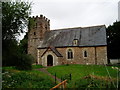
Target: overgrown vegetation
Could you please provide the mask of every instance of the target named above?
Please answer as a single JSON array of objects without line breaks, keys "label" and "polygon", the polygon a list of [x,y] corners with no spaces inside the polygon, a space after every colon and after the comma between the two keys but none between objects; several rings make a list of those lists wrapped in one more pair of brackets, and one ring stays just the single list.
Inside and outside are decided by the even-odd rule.
[{"label": "overgrown vegetation", "polygon": [[[104,88],[108,89],[113,88],[111,89],[116,88],[117,90],[117,82],[114,80],[107,79],[107,81],[105,76],[104,79],[101,79],[101,77],[97,78],[97,76],[95,76],[91,75],[93,76],[89,75],[83,78],[80,78],[80,79],[74,82],[73,87],[76,88],[87,88],[85,89],[93,88],[99,88],[106,89]],[[120,83],[120,81],[118,82]],[[120,85],[120,84],[119,84],[119,85]]]},{"label": "overgrown vegetation", "polygon": [[[111,80],[112,80],[112,82],[114,82],[115,83],[115,87],[114,88],[116,88],[117,76],[118,75],[118,70],[117,69],[119,68],[120,69],[119,65],[116,69],[113,69],[113,66],[107,66],[107,67],[101,65],[78,65],[76,64],[76,65],[62,65],[62,66],[55,66],[55,67],[51,67],[47,69],[52,75],[55,75],[56,72],[56,75],[58,78],[64,77],[65,75],[68,75],[71,74],[72,76],[71,78],[72,80],[71,81],[69,79],[68,86],[69,88],[80,88],[80,87],[84,87],[85,89],[86,87],[90,87],[91,88],[94,87],[95,88],[96,87],[96,88],[99,88],[98,86],[100,86],[100,88],[106,88],[108,84],[108,87],[112,88],[114,85],[111,83]],[[91,86],[91,81],[92,79],[94,80],[94,84],[92,84],[92,86]],[[90,76],[94,76],[94,79],[93,79],[93,77],[90,77]],[[103,84],[103,86],[101,86],[99,85],[100,84],[102,85]],[[108,69],[109,73],[107,72]],[[109,77],[109,74],[110,74],[110,77]],[[87,77],[87,78],[84,78],[84,77]],[[108,81],[106,81],[106,78]],[[98,86],[95,86],[95,85],[98,85]],[[110,87],[109,85],[111,85]],[[109,79],[109,78],[111,78]],[[109,83],[107,84],[107,83]],[[119,77],[120,78],[120,77]],[[102,83],[101,83],[102,82]],[[110,83],[111,83],[111,84]]]},{"label": "overgrown vegetation", "polygon": [[31,67],[33,60],[34,60],[32,56],[28,55],[27,54],[27,40],[28,36],[27,38],[27,32],[26,35],[23,40],[20,41],[20,43],[18,43],[17,38],[20,34],[21,33],[25,32],[25,26],[27,29],[28,25],[29,22],[28,21],[31,11],[31,3],[23,1],[12,0],[9,2],[2,2],[2,65],[5,66],[16,66],[17,69],[26,70],[30,70],[32,69],[32,65]]},{"label": "overgrown vegetation", "polygon": [[32,64],[34,59],[33,58],[31,55],[23,54],[19,55],[19,58],[16,60],[18,60],[15,66],[16,66],[17,69],[22,70],[31,70],[32,68]]},{"label": "overgrown vegetation", "polygon": [[[28,30],[30,30],[32,30],[30,29],[34,27],[36,22],[35,22],[33,18],[29,18]],[[30,31],[28,31],[28,32],[29,32]]]},{"label": "overgrown vegetation", "polygon": [[48,89],[54,86],[55,84],[54,85],[54,80],[45,74],[39,71],[35,70],[28,71],[24,71],[16,70],[15,67],[5,67],[3,68],[2,77],[2,86],[3,90],[5,88],[46,88]]}]

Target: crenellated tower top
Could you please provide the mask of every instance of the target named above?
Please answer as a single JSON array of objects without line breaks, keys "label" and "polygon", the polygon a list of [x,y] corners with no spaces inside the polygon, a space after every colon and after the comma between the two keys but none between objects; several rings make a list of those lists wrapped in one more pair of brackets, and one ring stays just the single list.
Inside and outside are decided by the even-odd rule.
[{"label": "crenellated tower top", "polygon": [[30,17],[29,21],[30,19],[30,25],[31,25],[29,29],[31,30],[28,30],[32,33],[33,37],[39,38],[42,39],[44,35],[44,34],[46,31],[50,31],[50,20],[44,16],[42,15],[38,16],[34,17],[35,16],[31,17]]},{"label": "crenellated tower top", "polygon": [[36,16],[35,18],[34,16],[29,18],[32,19],[34,23],[32,27],[32,28],[29,29],[42,28],[46,30],[50,30],[50,20],[44,16],[42,15],[39,16],[41,17]]}]

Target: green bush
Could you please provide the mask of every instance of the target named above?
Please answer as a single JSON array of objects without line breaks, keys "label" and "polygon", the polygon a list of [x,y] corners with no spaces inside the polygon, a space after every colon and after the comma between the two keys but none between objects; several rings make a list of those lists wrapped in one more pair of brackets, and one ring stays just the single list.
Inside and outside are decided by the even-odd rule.
[{"label": "green bush", "polygon": [[25,54],[21,54],[21,56],[20,54],[17,60],[16,68],[20,70],[31,70],[32,69],[32,65],[34,58],[30,55]]}]

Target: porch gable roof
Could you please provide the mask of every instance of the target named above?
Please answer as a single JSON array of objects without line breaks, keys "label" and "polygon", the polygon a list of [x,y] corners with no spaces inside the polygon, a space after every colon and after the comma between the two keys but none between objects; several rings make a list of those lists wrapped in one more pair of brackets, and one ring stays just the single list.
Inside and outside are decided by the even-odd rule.
[{"label": "porch gable roof", "polygon": [[58,57],[63,57],[58,51],[55,47],[49,46],[51,47],[47,47],[47,48],[43,54],[42,53],[41,57],[45,55],[44,54],[50,49],[53,53],[56,53],[54,54]]}]

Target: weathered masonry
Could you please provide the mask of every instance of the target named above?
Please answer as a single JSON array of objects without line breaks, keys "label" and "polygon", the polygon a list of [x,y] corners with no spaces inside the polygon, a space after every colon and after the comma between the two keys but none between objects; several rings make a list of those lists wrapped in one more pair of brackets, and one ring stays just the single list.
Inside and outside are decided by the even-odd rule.
[{"label": "weathered masonry", "polygon": [[51,66],[67,64],[97,64],[95,65],[103,64],[107,64],[107,51],[106,34],[106,30],[105,25],[94,26],[88,27],[83,27],[69,28],[54,30],[50,30],[50,20],[49,20],[45,17],[42,15],[39,16],[41,17],[32,17],[33,20],[35,24],[34,25],[29,31],[28,38],[28,54],[30,54],[34,56],[36,65],[37,64],[40,64],[44,66]]}]

